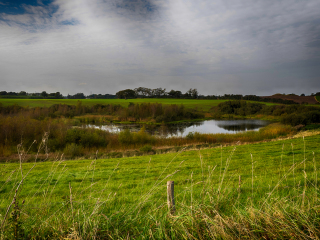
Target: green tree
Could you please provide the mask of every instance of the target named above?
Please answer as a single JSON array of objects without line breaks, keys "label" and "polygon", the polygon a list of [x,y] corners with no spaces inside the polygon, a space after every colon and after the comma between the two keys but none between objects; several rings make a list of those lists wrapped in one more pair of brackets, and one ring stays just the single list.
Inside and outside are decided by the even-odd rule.
[{"label": "green tree", "polygon": [[127,90],[123,90],[116,93],[116,96],[121,99],[137,98],[136,97],[136,93],[135,91],[130,89],[125,89]]},{"label": "green tree", "polygon": [[45,91],[44,90],[41,94],[41,96],[45,98],[46,97],[48,96],[47,92]]}]

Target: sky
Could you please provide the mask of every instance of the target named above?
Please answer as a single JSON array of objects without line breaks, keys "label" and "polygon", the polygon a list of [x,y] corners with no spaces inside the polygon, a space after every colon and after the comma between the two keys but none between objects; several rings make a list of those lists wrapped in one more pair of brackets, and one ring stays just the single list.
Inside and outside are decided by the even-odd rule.
[{"label": "sky", "polygon": [[151,0],[0,0],[0,91],[53,92],[60,92],[65,95],[79,93],[114,94],[118,91],[140,87],[173,89],[185,92],[191,88],[195,88],[204,95],[242,94],[246,95],[253,94],[263,96],[279,93],[311,94],[320,91],[320,0]]}]

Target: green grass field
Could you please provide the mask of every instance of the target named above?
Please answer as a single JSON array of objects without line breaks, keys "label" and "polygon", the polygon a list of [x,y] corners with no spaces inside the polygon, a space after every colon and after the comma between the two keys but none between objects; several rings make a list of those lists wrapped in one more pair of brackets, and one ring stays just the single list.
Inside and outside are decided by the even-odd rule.
[{"label": "green grass field", "polygon": [[[85,99],[81,100],[84,105],[105,104],[119,104],[126,107],[128,106],[130,102],[137,103],[151,103],[174,104],[184,104],[188,108],[193,108],[197,107],[203,110],[209,110],[211,107],[216,106],[220,103],[227,100],[207,100],[185,99],[167,99],[159,98],[161,99],[151,98],[147,98],[145,99],[127,99],[129,100],[121,99]],[[27,106],[32,107],[48,107],[54,104],[63,104],[76,105],[79,100],[75,99],[1,99],[0,97],[0,102],[5,106],[16,104],[25,107]],[[271,105],[275,105],[272,103],[264,103],[262,104]]]},{"label": "green grass field", "polygon": [[[34,234],[40,238],[51,237],[70,237],[73,233],[86,239],[102,236],[109,238],[125,238],[129,236],[135,238],[168,238],[178,239],[189,236],[186,231],[196,238],[200,238],[202,230],[198,234],[195,227],[203,217],[202,212],[206,213],[207,224],[198,226],[206,230],[208,225],[213,225],[218,214],[226,219],[232,218],[234,222],[239,213],[244,219],[251,218],[254,213],[256,217],[264,211],[278,210],[279,214],[306,209],[303,216],[314,213],[313,209],[318,209],[319,204],[318,193],[318,172],[320,149],[320,135],[310,137],[253,144],[158,155],[115,159],[82,160],[46,162],[38,163],[26,178],[19,192],[18,201],[26,200],[21,209],[20,228],[27,234]],[[21,179],[35,163],[23,163],[21,173],[20,164],[0,164],[0,224],[3,220],[8,206],[13,199],[14,191]],[[166,183],[169,179],[175,181],[176,218],[172,221],[167,217],[166,196]],[[266,231],[266,223],[259,228],[261,222],[253,221],[252,237],[259,238],[259,231]],[[242,236],[241,232],[235,234],[229,224],[225,234],[229,231],[232,237]],[[241,190],[239,193],[239,176],[241,176]],[[283,206],[288,206],[284,212],[280,211]],[[13,227],[12,219],[6,224]],[[224,237],[218,231],[216,237]],[[294,234],[299,234],[292,230]]]}]

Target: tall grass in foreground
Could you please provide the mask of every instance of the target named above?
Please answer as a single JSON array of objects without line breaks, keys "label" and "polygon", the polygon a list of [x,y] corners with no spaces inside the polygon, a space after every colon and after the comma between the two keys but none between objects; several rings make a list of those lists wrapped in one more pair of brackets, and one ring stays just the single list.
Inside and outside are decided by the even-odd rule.
[{"label": "tall grass in foreground", "polygon": [[[0,213],[1,239],[117,239],[208,239],[212,238],[225,239],[245,238],[254,239],[318,239],[320,235],[320,212],[317,174],[318,170],[316,155],[308,150],[304,137],[294,142],[284,141],[275,150],[275,145],[259,145],[259,147],[273,147],[274,152],[279,152],[278,161],[271,166],[271,161],[261,162],[267,156],[256,156],[252,146],[252,153],[244,150],[244,146],[229,147],[227,152],[222,148],[215,152],[208,150],[195,152],[197,156],[196,165],[190,164],[187,153],[181,152],[165,160],[165,165],[156,170],[152,165],[154,160],[150,158],[145,164],[146,168],[142,169],[140,175],[131,174],[131,178],[139,178],[137,186],[121,181],[119,173],[121,166],[130,163],[119,160],[102,180],[99,171],[102,165],[98,160],[88,161],[80,176],[76,176],[70,180],[69,175],[77,175],[77,172],[68,172],[68,168],[72,168],[72,162],[64,161],[62,156],[57,156],[56,161],[42,165],[36,161],[32,164],[23,164],[25,151],[20,149],[20,163],[5,165],[1,168],[0,197]],[[166,180],[176,180],[176,214],[171,217],[166,204]],[[46,176],[37,172],[32,177],[32,172],[38,166],[45,167]],[[46,136],[41,143],[39,151],[45,151]],[[270,173],[265,169],[269,167],[273,167]],[[312,143],[319,138],[310,138]],[[125,168],[120,175],[126,175]]]}]

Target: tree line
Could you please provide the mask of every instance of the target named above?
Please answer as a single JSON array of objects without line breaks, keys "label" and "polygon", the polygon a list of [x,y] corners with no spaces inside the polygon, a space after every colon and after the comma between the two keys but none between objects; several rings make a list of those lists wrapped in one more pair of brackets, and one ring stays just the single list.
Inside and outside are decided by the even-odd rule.
[{"label": "tree line", "polygon": [[[182,93],[181,91],[177,90],[171,90],[166,93],[166,89],[159,88],[153,89],[142,87],[138,87],[140,88],[121,90],[116,93],[117,98],[122,99],[148,98],[163,98],[186,99],[200,99],[223,100],[242,100],[253,101],[268,102],[286,104],[298,104],[292,100],[288,100],[273,98],[267,98],[254,95],[229,94],[219,95],[209,95],[205,96],[199,94],[198,90],[190,88],[186,93]],[[312,92],[312,96],[317,96],[320,92],[314,94]],[[300,94],[303,95],[305,94]]]},{"label": "tree line", "polygon": [[193,89],[191,88],[185,93],[184,94],[180,91],[172,90],[166,93],[166,89],[161,88],[157,88],[153,89],[143,87],[139,87],[134,89],[129,89],[118,91],[116,94],[117,97],[121,99],[140,98],[178,98],[191,99],[195,99],[199,98],[199,94],[197,89]]},{"label": "tree line", "polygon": [[0,97],[3,98],[10,98],[35,99],[62,99],[64,98],[62,94],[60,92],[50,93],[45,92],[47,91],[43,91],[40,93],[28,93],[24,91],[16,92],[14,92],[0,91]]},{"label": "tree line", "polygon": [[73,95],[68,94],[67,96],[63,96],[60,92],[50,93],[45,92],[47,91],[43,91],[40,93],[28,93],[24,91],[16,92],[14,92],[0,91],[0,98],[7,98],[36,99],[112,99],[116,98],[116,95],[108,94],[91,94],[87,96],[83,93],[77,93]]},{"label": "tree line", "polygon": [[[294,101],[274,98],[266,98],[254,95],[229,94],[219,95],[207,95],[207,96],[199,94],[198,90],[194,88],[191,88],[183,94],[180,90],[173,90],[168,91],[164,88],[156,88],[154,89],[142,87],[139,87],[134,89],[127,89],[118,91],[115,95],[111,94],[91,94],[86,96],[84,93],[77,93],[73,95],[68,94],[67,96],[63,96],[60,92],[50,93],[43,91],[40,93],[28,93],[24,91],[16,92],[12,92],[0,91],[0,98],[18,98],[41,99],[116,99],[114,98],[123,99],[148,98],[163,98],[186,99],[210,99],[215,100],[219,99],[224,100],[245,100],[254,101],[269,102],[287,104],[297,104]],[[320,92],[312,93],[311,96],[320,96]],[[305,94],[301,94],[301,96],[305,96]]]}]

